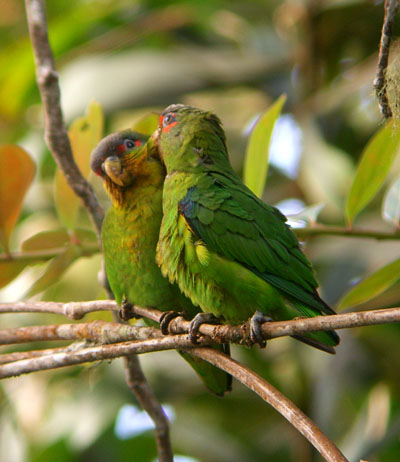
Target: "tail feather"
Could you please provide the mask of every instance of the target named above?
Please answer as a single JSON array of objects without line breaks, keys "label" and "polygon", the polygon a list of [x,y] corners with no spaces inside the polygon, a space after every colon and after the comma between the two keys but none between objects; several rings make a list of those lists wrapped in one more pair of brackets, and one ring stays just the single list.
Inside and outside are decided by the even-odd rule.
[{"label": "tail feather", "polygon": [[[293,335],[293,337],[305,343],[328,353],[335,354],[334,347],[340,343],[340,338],[338,334],[333,330],[326,331],[322,331],[306,333],[299,335]],[[326,308],[327,306],[332,314],[337,314],[327,304],[320,299],[324,305],[324,309],[319,312],[314,309],[312,309],[297,301],[292,301],[293,305],[300,311],[302,315],[309,317],[313,317],[321,315],[327,312]]]},{"label": "tail feather", "polygon": [[[179,354],[188,362],[198,375],[207,388],[218,396],[224,396],[225,392],[231,391],[232,387],[232,376],[224,371],[201,359],[190,355],[190,353],[179,350]],[[221,351],[229,355],[230,351],[229,345],[217,345],[210,347],[216,350]]]}]

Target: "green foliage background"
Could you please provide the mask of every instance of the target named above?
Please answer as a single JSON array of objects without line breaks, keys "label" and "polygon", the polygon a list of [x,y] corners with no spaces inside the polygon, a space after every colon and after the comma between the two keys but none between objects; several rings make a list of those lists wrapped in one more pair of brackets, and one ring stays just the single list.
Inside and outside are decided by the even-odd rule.
[{"label": "green foliage background", "polygon": [[[211,0],[195,1],[61,0],[48,3],[49,34],[61,80],[64,114],[78,146],[76,156],[106,205],[101,185],[89,174],[87,161],[91,148],[103,134],[132,125],[146,114],[178,101],[214,110],[224,122],[233,165],[241,172],[250,123],[284,93],[288,96],[282,112],[292,115],[301,130],[301,159],[294,179],[270,164],[263,199],[272,204],[294,197],[307,205],[326,203],[317,221],[341,226],[354,221],[354,227],[392,232],[399,227],[399,189],[400,163],[397,153],[398,127],[384,128],[372,90],[383,12],[382,1],[323,1]],[[10,239],[10,252],[19,251],[23,242],[40,232],[49,232],[43,240],[27,241],[21,249],[43,248],[43,242],[61,251],[55,259],[26,267],[18,277],[0,291],[0,301],[17,301],[29,293],[37,299],[58,301],[89,300],[104,297],[96,279],[100,264],[90,222],[82,209],[70,210],[71,202],[56,178],[56,166],[44,143],[42,113],[22,0],[0,0],[0,142],[16,143],[25,148],[37,165],[36,177],[25,198],[22,213]],[[336,357],[330,357],[290,339],[271,340],[265,350],[233,347],[233,356],[248,365],[288,396],[334,440],[350,460],[397,462],[400,458],[400,366],[398,353],[400,326],[392,325],[343,331]],[[121,360],[88,367],[45,372],[0,382],[0,460],[17,462],[78,461],[152,461],[156,456],[154,438],[149,430],[123,442],[116,437],[114,427],[119,408],[134,401],[126,386]],[[171,428],[175,452],[202,461],[317,461],[319,457],[306,441],[282,418],[241,385],[234,383],[234,392],[222,400],[210,395],[174,351],[143,356],[144,370],[161,402],[174,406],[175,417]],[[316,268],[323,296],[331,305],[364,309],[399,306],[399,242],[323,236],[307,240],[304,249]],[[54,316],[25,315],[1,316],[2,327],[54,323]],[[14,269],[0,264],[0,278],[14,279]],[[343,297],[358,281],[367,279],[351,296]],[[91,139],[81,138],[82,128],[89,125]],[[356,172],[356,166],[363,152],[363,161]],[[6,172],[6,156],[0,166]],[[250,165],[250,174],[259,168]]]}]

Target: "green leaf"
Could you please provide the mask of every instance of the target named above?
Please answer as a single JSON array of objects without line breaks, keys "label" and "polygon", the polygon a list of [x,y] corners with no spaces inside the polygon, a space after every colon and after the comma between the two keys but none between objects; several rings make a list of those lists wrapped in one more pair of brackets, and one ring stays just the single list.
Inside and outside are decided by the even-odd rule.
[{"label": "green leaf", "polygon": [[339,309],[357,305],[367,301],[375,297],[390,287],[398,281],[400,277],[400,259],[398,259],[393,262],[383,267],[379,270],[362,281],[343,297],[339,304]]},{"label": "green leaf", "polygon": [[35,175],[35,165],[31,158],[24,149],[16,145],[4,145],[0,147],[0,243],[8,255],[8,242],[12,231],[19,217],[21,210],[24,197]]},{"label": "green leaf", "polygon": [[254,128],[250,136],[247,146],[244,164],[244,182],[259,198],[262,195],[266,181],[268,168],[269,146],[274,125],[280,114],[283,106],[286,100],[286,95],[281,95],[277,101],[261,116]]},{"label": "green leaf", "polygon": [[9,261],[0,261],[0,288],[5,286],[18,276],[21,271],[28,265],[28,261],[22,261],[14,260],[10,259]]},{"label": "green leaf", "polygon": [[400,125],[398,122],[391,120],[376,133],[366,146],[356,171],[355,177],[348,196],[346,206],[346,215],[349,226],[351,226],[356,216],[373,198],[378,192],[385,180],[392,164],[398,151],[400,140]]},{"label": "green leaf", "polygon": [[398,178],[389,188],[385,195],[383,202],[382,209],[382,215],[385,220],[399,228],[400,218],[400,178]]},{"label": "green leaf", "polygon": [[98,245],[98,240],[97,235],[94,231],[87,229],[82,229],[78,228],[73,231],[71,238],[72,242],[78,245],[84,245],[86,244],[93,245],[91,244]]},{"label": "green leaf", "polygon": [[64,228],[55,230],[40,232],[32,236],[23,242],[21,246],[21,250],[26,251],[30,251],[45,250],[63,247],[68,245],[70,242],[70,237],[68,233]]},{"label": "green leaf", "polygon": [[139,120],[131,127],[132,129],[133,130],[146,135],[152,135],[153,133],[158,127],[159,114],[157,113],[152,113],[143,117]]},{"label": "green leaf", "polygon": [[27,298],[32,296],[43,291],[53,284],[59,281],[59,280],[63,274],[67,269],[81,254],[80,249],[73,244],[65,249],[65,251],[60,254],[51,260],[51,261],[40,278],[33,284],[27,292],[24,297]]},{"label": "green leaf", "polygon": [[[77,119],[72,123],[68,133],[74,158],[83,176],[86,177],[90,174],[90,156],[92,151],[102,138],[104,118],[101,106],[97,103],[92,101],[89,105],[86,115]],[[65,226],[69,229],[74,228],[77,220],[78,211],[81,201],[72,190],[68,184],[61,170],[57,170],[55,180],[55,198],[56,208],[60,219]]]}]

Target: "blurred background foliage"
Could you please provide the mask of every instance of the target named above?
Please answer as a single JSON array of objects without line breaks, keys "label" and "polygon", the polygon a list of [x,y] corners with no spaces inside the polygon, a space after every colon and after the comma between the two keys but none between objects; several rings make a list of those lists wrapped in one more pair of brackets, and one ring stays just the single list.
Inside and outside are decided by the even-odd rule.
[{"label": "blurred background foliage", "polygon": [[[171,1],[149,0],[60,0],[48,3],[49,34],[61,80],[62,104],[78,163],[106,205],[103,188],[89,172],[88,157],[93,146],[107,133],[133,125],[148,113],[179,101],[215,111],[225,124],[232,163],[241,172],[249,132],[256,119],[284,92],[288,98],[273,132],[267,183],[262,198],[292,215],[308,206],[324,204],[305,211],[311,223],[321,208],[318,222],[343,226],[349,219],[349,202],[345,205],[361,154],[382,123],[372,88],[383,16],[383,1],[337,0],[238,1],[234,0]],[[16,301],[28,296],[55,301],[87,300],[105,297],[96,279],[101,262],[91,222],[67,189],[44,142],[42,112],[22,0],[0,0],[0,142],[17,144],[27,151],[36,164],[36,176],[25,198],[16,227],[11,216],[0,216],[13,228],[8,245],[10,252],[40,252],[43,258],[20,260],[16,268],[0,261],[0,301]],[[350,460],[400,461],[400,359],[396,353],[400,338],[400,326],[393,325],[341,331],[342,342],[333,358],[288,338],[270,341],[266,350],[233,347],[233,356],[258,372],[294,401],[336,442]],[[152,461],[157,457],[153,435],[141,410],[137,406],[126,385],[121,360],[92,366],[39,373],[0,382],[0,460],[17,462],[78,461]],[[143,369],[161,402],[170,406],[174,450],[184,461],[315,461],[321,459],[298,432],[248,390],[235,382],[233,392],[221,400],[209,394],[175,351],[142,356]],[[316,268],[323,297],[336,308],[345,295],[357,282],[384,270],[378,291],[358,299],[360,309],[399,306],[400,296],[398,280],[400,243],[396,240],[382,241],[320,235],[306,241],[304,249]],[[369,203],[354,220],[357,228],[392,231],[399,226],[399,189],[400,164],[395,141],[385,161],[383,177]],[[2,327],[55,323],[55,315],[1,315]],[[2,147],[0,169],[3,180],[13,168],[9,157],[21,156]],[[28,187],[33,172],[28,159],[22,189]],[[397,46],[393,46],[392,61],[396,64]],[[395,25],[394,36],[399,35],[399,24]],[[0,236],[4,252],[6,239]]]}]

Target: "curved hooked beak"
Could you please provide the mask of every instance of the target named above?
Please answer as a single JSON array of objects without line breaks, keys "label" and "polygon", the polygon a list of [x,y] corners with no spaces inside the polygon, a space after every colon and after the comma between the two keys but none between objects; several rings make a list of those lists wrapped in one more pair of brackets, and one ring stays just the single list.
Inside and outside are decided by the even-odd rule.
[{"label": "curved hooked beak", "polygon": [[112,181],[120,186],[126,186],[126,179],[124,173],[123,167],[120,160],[117,156],[110,156],[105,159],[101,165],[101,168],[103,171]]}]

